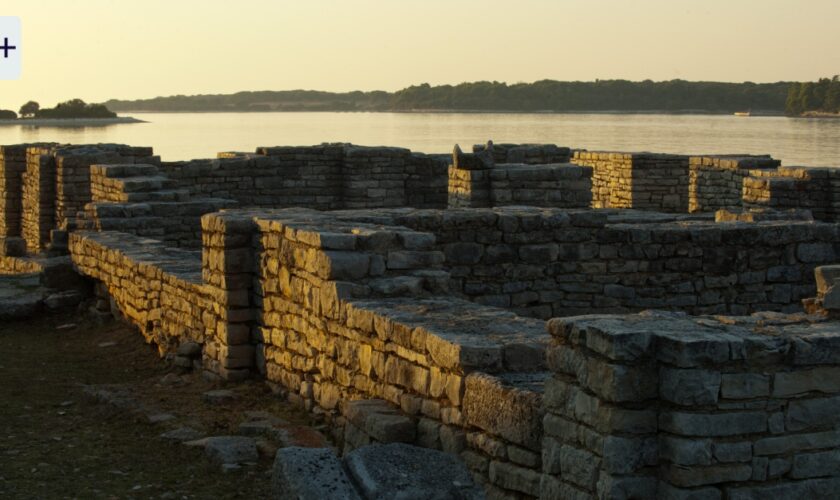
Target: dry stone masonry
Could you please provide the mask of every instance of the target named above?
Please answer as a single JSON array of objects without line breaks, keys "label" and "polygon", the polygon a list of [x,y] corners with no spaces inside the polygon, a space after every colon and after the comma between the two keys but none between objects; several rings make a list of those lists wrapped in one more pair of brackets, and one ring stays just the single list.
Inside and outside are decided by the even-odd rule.
[{"label": "dry stone masonry", "polygon": [[[258,377],[289,401],[326,416],[347,467],[360,469],[380,453],[406,453],[405,444],[435,449],[464,464],[488,498],[721,499],[830,497],[840,484],[837,431],[840,412],[840,289],[837,179],[834,170],[783,166],[768,156],[730,155],[700,156],[587,152],[552,145],[487,144],[450,155],[427,155],[396,148],[327,144],[308,147],[264,147],[253,153],[221,153],[214,159],[165,163],[149,149],[115,145],[66,146],[47,144],[0,147],[0,271],[18,284],[39,275],[47,287],[66,280],[69,264],[94,285],[96,311],[119,315],[176,364],[229,382]],[[311,491],[287,467],[313,460],[343,468],[337,458],[277,454],[277,491]],[[376,497],[377,487],[361,485],[361,497]]]},{"label": "dry stone masonry", "polygon": [[597,208],[630,208],[668,212],[686,212],[688,208],[688,194],[685,189],[688,185],[689,175],[688,158],[684,156],[644,153],[625,153],[576,151],[572,161],[577,164],[593,167],[592,207]]},{"label": "dry stone masonry", "polygon": [[[568,163],[568,148],[558,148],[552,145],[541,146],[537,145],[514,147],[507,145],[496,146],[490,141],[485,147],[474,146],[475,153],[465,155],[456,145],[449,170],[449,206],[474,208],[513,205],[523,205],[570,208],[588,207],[592,200],[592,169]],[[501,154],[496,152],[497,146]]]},{"label": "dry stone masonry", "polygon": [[697,156],[689,158],[689,204],[688,208],[689,212],[708,212],[720,209],[741,207],[744,187],[744,180],[752,175],[751,171],[774,169],[780,166],[781,162],[766,156],[734,155],[702,157]]},{"label": "dry stone masonry", "polygon": [[569,163],[572,153],[570,148],[566,147],[559,147],[553,144],[510,144],[504,143],[500,144],[490,141],[485,144],[478,144],[473,146],[473,153],[480,153],[484,151],[490,151],[494,162],[500,164],[560,164]]},{"label": "dry stone masonry", "polygon": [[835,194],[840,185],[840,174],[833,168],[799,167],[781,167],[775,170],[750,170],[750,176],[743,182],[743,199],[745,207],[769,208],[778,210],[789,209],[803,209],[811,211],[816,220],[836,221],[840,202],[840,191]]},{"label": "dry stone masonry", "polygon": [[21,219],[22,211],[21,202],[23,174],[26,169],[26,151],[27,145],[19,145],[17,146],[0,146],[0,213],[5,214],[0,219],[0,238],[20,236],[21,232]]},{"label": "dry stone masonry", "polygon": [[193,196],[232,199],[244,206],[276,207],[299,206],[321,209],[358,208],[385,206],[407,206],[444,208],[446,204],[446,169],[449,159],[444,155],[423,155],[403,148],[363,147],[346,144],[325,144],[311,147],[259,147],[256,154],[225,153],[215,160],[163,163],[161,173],[175,181],[175,185],[187,189]]},{"label": "dry stone masonry", "polygon": [[833,497],[837,483],[837,405],[840,383],[837,353],[840,331],[822,317],[761,313],[745,317],[692,317],[670,313],[654,312],[631,316],[592,315],[551,320],[548,327],[553,339],[547,358],[554,375],[546,385],[546,406],[542,494],[543,498],[691,498],[728,499]]}]

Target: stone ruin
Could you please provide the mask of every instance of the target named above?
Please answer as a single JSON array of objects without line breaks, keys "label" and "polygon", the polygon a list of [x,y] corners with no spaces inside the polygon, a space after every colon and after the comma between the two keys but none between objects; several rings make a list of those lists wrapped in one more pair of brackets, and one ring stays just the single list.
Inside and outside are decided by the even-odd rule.
[{"label": "stone ruin", "polygon": [[262,379],[287,400],[326,416],[343,454],[370,444],[409,443],[450,453],[465,464],[490,498],[728,499],[830,497],[840,484],[840,280],[839,169],[787,167],[768,156],[590,152],[552,145],[487,144],[448,155],[426,155],[399,148],[370,148],[345,144],[258,148],[255,153],[220,153],[217,159],[165,163],[149,149],[117,145],[25,145],[0,147],[0,281],[38,277],[49,294],[26,310],[78,303],[93,293],[94,313],[117,315],[131,324],[172,363],[223,380]]}]

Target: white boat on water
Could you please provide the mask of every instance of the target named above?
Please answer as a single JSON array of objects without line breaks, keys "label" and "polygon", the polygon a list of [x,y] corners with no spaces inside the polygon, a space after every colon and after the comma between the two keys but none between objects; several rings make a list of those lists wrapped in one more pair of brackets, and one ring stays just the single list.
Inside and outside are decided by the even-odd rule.
[{"label": "white boat on water", "polygon": [[750,117],[751,115],[751,111],[747,110],[749,111],[745,111],[735,112],[734,114],[735,116],[746,117]]}]

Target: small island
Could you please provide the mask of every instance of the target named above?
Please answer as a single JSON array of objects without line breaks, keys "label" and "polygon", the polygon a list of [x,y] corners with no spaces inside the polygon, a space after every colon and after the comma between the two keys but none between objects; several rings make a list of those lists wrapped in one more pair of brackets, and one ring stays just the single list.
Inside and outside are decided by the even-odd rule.
[{"label": "small island", "polygon": [[143,121],[132,117],[120,117],[115,113],[102,104],[87,103],[80,99],[73,99],[58,104],[53,108],[40,108],[39,102],[31,101],[25,103],[17,113],[11,110],[0,109],[0,125],[53,126],[97,126],[127,123],[143,123]]}]

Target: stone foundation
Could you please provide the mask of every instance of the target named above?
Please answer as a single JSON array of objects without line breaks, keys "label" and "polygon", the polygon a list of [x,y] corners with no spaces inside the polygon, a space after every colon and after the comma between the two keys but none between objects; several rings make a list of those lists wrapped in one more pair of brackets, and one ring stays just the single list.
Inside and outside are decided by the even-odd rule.
[{"label": "stone foundation", "polygon": [[478,303],[511,309],[520,314],[544,318],[596,312],[633,312],[649,308],[680,310],[694,314],[746,314],[760,310],[800,311],[800,300],[814,295],[813,269],[818,265],[834,262],[840,237],[836,225],[797,221],[772,221],[756,223],[720,223],[672,217],[671,222],[649,213],[633,212],[515,208],[501,208],[490,210],[407,211],[379,212],[390,217],[364,220],[385,220],[436,235],[436,247],[444,253],[452,291]]},{"label": "stone foundation", "polygon": [[[513,148],[502,150],[503,154],[496,154],[492,142],[482,149],[476,147],[477,153],[464,155],[457,146],[453,154],[452,164],[449,168],[449,208],[466,207],[473,208],[518,205],[570,208],[589,207],[592,199],[592,169],[568,163],[535,163],[568,155],[542,154],[547,147]],[[521,159],[522,163],[496,163],[496,157]],[[525,155],[535,149],[538,154],[534,156]],[[523,163],[527,159],[534,163]]]},{"label": "stone foundation", "polygon": [[487,150],[491,152],[494,163],[499,164],[526,164],[530,165],[547,164],[562,164],[569,163],[571,158],[571,149],[567,147],[562,147],[552,144],[519,144],[495,143],[491,141],[485,144],[478,144],[473,146],[473,153],[480,153]]},{"label": "stone foundation", "polygon": [[679,155],[654,154],[650,153],[626,153],[575,151],[572,162],[579,165],[589,166],[593,168],[592,183],[592,208],[634,208],[634,209],[684,213],[688,211],[689,201],[687,190],[689,176],[688,157]]},{"label": "stone foundation", "polygon": [[278,207],[301,206],[318,209],[359,208],[390,206],[414,206],[420,208],[444,208],[446,204],[446,167],[449,159],[443,155],[424,155],[402,148],[364,147],[347,144],[325,144],[311,147],[260,147],[255,154],[221,154],[219,159],[162,163],[161,174],[175,181],[176,186],[188,190],[193,197],[207,197],[234,200],[244,206]]},{"label": "stone foundation", "polygon": [[[840,250],[840,228],[831,222],[834,174],[773,167],[771,159],[575,152],[587,165],[557,164],[564,147],[506,145],[453,154],[447,187],[446,158],[397,149],[336,145],[260,148],[256,154],[224,153],[217,159],[174,163],[158,162],[148,149],[29,147],[21,180],[21,233],[31,251],[61,249],[69,230],[69,253],[77,272],[96,281],[101,311],[109,304],[167,356],[189,351],[178,366],[201,368],[208,377],[236,381],[255,376],[293,402],[325,416],[344,452],[372,443],[402,442],[440,449],[460,457],[491,498],[734,498],[827,496],[838,477],[833,429],[837,426],[838,362],[839,272],[831,266]],[[25,271],[38,260],[22,257],[21,238],[6,234],[0,247],[0,273]],[[738,178],[750,167],[742,185],[767,177],[766,198],[789,201],[745,207],[742,201],[766,196],[755,192],[734,203]],[[791,192],[822,185],[806,208],[802,196],[780,197],[779,179],[795,178]],[[0,214],[8,228],[15,215],[13,194]],[[20,171],[19,156],[9,155],[2,172]],[[713,215],[705,210],[736,204]],[[589,209],[589,204],[626,208]]]},{"label": "stone foundation", "polygon": [[21,226],[22,208],[21,204],[22,194],[22,176],[26,169],[26,151],[27,145],[20,145],[16,146],[0,146],[0,215],[0,238],[21,236]]},{"label": "stone foundation", "polygon": [[744,179],[750,176],[752,170],[768,170],[777,168],[782,163],[778,160],[774,160],[768,156],[730,155],[729,156],[693,157],[689,158],[689,180],[688,189],[689,203],[688,208],[689,212],[708,212],[727,208],[740,207],[744,204],[742,199],[744,184]]},{"label": "stone foundation", "polygon": [[838,413],[838,358],[832,354],[840,345],[837,327],[818,318],[761,314],[749,317],[691,317],[662,313],[648,313],[635,316],[596,316],[555,319],[548,324],[553,340],[547,356],[554,375],[548,382],[544,399],[547,412],[544,423],[542,498],[790,498],[802,496],[830,497],[837,482],[835,464]]},{"label": "stone foundation", "polygon": [[781,167],[773,171],[751,170],[750,177],[744,179],[743,188],[743,197],[745,208],[767,208],[779,210],[790,209],[802,209],[811,211],[816,220],[836,222],[840,202],[840,174],[832,168],[794,167]]},{"label": "stone foundation", "polygon": [[[607,312],[615,306],[599,300],[621,287],[625,310],[641,310],[647,304],[629,297],[661,287],[661,303],[675,310],[702,311],[696,303],[679,302],[678,282],[704,287],[684,296],[705,296],[714,291],[721,311],[795,307],[791,296],[775,305],[767,298],[780,289],[804,294],[815,289],[802,274],[820,260],[832,261],[836,227],[812,222],[716,223],[687,220],[626,222],[631,214],[607,213],[553,209],[505,208],[476,210],[387,210],[320,212],[302,209],[230,211],[204,215],[201,265],[196,254],[117,233],[72,233],[69,246],[78,270],[106,284],[119,309],[166,353],[187,341],[203,345],[203,369],[230,380],[259,375],[297,404],[327,412],[347,450],[375,442],[408,442],[458,453],[493,495],[601,495],[603,491],[653,492],[741,484],[766,465],[761,455],[733,462],[739,473],[730,477],[711,457],[696,474],[712,474],[708,483],[693,478],[677,461],[674,478],[659,469],[661,433],[708,440],[710,450],[742,451],[723,436],[696,436],[679,421],[671,431],[656,426],[639,433],[585,420],[587,407],[557,362],[570,356],[567,341],[546,356],[545,323],[504,309],[534,316],[551,316],[554,310],[498,302],[491,308],[486,299],[466,293],[482,279],[490,286],[520,283],[510,296],[522,300],[533,289],[562,304],[558,310],[576,310],[562,300],[583,301],[587,292],[570,290],[564,283],[597,284],[586,311]],[[710,334],[723,330],[726,346],[738,339],[745,347],[724,351],[735,358],[698,359],[704,369],[734,374],[754,372],[741,367],[757,341],[745,341],[736,324],[823,336],[834,324],[769,315],[729,320],[648,313],[626,342],[642,342],[644,332],[678,330],[677,343],[694,339],[690,324]],[[643,415],[665,411],[662,403],[638,406],[659,394],[656,384],[668,383],[696,363],[662,359],[662,365],[644,364],[652,380],[604,364],[569,362],[593,370],[578,385],[611,403],[625,403]],[[552,273],[570,265],[596,272],[565,283]],[[547,361],[567,393],[543,393]],[[610,254],[623,264],[639,261],[656,271],[625,271],[610,271]],[[664,258],[626,255],[639,243],[674,255]],[[568,239],[575,233],[589,238],[573,244],[574,255],[546,236]],[[742,414],[728,392],[714,412]],[[562,325],[589,322],[589,318],[552,320],[551,332],[559,338]],[[771,438],[768,430],[747,430],[746,440]],[[607,315],[607,325],[635,319]],[[508,255],[507,260],[483,263],[485,256]],[[679,353],[690,352],[692,345],[672,348]],[[763,370],[786,371],[782,364]],[[672,273],[675,285],[661,281]],[[693,412],[706,415],[704,405]],[[656,378],[667,367],[669,376]]]}]

